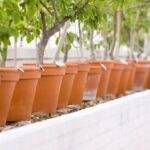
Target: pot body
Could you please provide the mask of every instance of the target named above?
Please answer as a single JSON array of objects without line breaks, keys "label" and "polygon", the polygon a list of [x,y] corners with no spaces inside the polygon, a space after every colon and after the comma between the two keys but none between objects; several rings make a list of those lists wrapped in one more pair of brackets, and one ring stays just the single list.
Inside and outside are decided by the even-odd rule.
[{"label": "pot body", "polygon": [[107,94],[109,95],[116,96],[118,92],[119,85],[121,78],[122,72],[124,68],[124,64],[120,63],[121,62],[114,61],[114,66],[111,72],[110,77],[109,83],[108,86]]},{"label": "pot body", "polygon": [[146,86],[149,90],[150,88],[150,70],[149,73],[147,82]]},{"label": "pot body", "polygon": [[128,62],[131,66],[131,70],[130,70],[128,83],[127,88],[128,91],[132,91],[134,88],[134,84],[136,69],[136,62],[132,61],[128,61]]},{"label": "pot body", "polygon": [[62,81],[63,77],[65,74],[65,68],[63,67],[59,67],[55,65],[51,64],[44,64],[43,67],[44,71],[42,72],[41,79],[39,79],[36,91],[35,98],[33,106],[32,112],[52,113],[55,113],[56,111],[57,106],[58,102],[59,94]]},{"label": "pot body", "polygon": [[7,121],[23,121],[30,120],[31,116],[32,108],[34,100],[36,89],[38,81],[41,76],[41,72],[39,68],[37,67],[27,66],[23,66],[25,67],[21,67],[24,71],[25,72],[21,72],[20,76],[20,80],[17,82],[12,99],[10,108],[9,113],[7,119]]},{"label": "pot body", "polygon": [[141,64],[137,64],[136,66],[136,70],[134,84],[134,90],[136,91],[140,91],[145,89],[145,85],[146,85],[149,74],[149,66]]},{"label": "pot body", "polygon": [[87,79],[85,88],[84,93],[83,100],[95,100],[96,98],[97,91],[98,87],[102,72],[102,70],[99,64],[99,66],[94,65],[90,65],[90,71],[89,71]]},{"label": "pot body", "polygon": [[119,95],[124,95],[126,92],[128,88],[128,83],[130,76],[131,69],[132,69],[130,64],[126,64],[124,67],[124,71],[123,69],[122,73],[119,85],[118,94]]},{"label": "pot body", "polygon": [[4,126],[6,123],[7,118],[11,102],[11,101],[13,94],[16,84],[16,83],[19,79],[20,72],[18,71],[14,68],[0,68],[0,81],[1,79],[0,86],[0,126]]},{"label": "pot body", "polygon": [[145,84],[145,88],[150,88],[150,60],[142,60],[137,62],[140,64],[147,65],[149,67],[149,71],[147,80]]},{"label": "pot body", "polygon": [[59,96],[58,103],[57,107],[58,109],[65,108],[68,106],[69,100],[71,93],[72,88],[75,77],[78,71],[78,65],[73,63],[66,63],[66,73],[64,77],[63,78],[62,82]]},{"label": "pot body", "polygon": [[98,87],[97,94],[97,98],[105,97],[107,93],[108,86],[111,72],[113,68],[113,61],[107,60],[103,61],[99,61],[101,62],[99,63],[103,65],[107,68],[103,70],[100,81]]},{"label": "pot body", "polygon": [[71,89],[71,94],[69,100],[69,104],[74,105],[81,105],[82,103],[83,95],[85,88],[86,83],[89,70],[89,64],[85,62],[84,62],[79,63],[78,61],[77,65],[78,63],[78,72],[75,77],[73,84],[72,91]]}]

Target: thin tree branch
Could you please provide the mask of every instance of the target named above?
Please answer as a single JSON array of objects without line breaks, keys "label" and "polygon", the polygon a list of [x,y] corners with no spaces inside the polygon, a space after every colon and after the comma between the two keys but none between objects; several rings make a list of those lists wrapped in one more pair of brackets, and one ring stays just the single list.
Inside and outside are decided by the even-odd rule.
[{"label": "thin tree branch", "polygon": [[57,13],[54,0],[50,0],[53,8],[54,14],[54,15],[57,19]]},{"label": "thin tree branch", "polygon": [[42,26],[42,31],[43,35],[46,35],[46,22],[45,15],[43,11],[41,11],[40,14],[41,14]]},{"label": "thin tree branch", "polygon": [[142,2],[142,4],[134,6],[129,8],[128,10],[138,8],[148,6],[149,8],[150,1],[145,1],[147,2]]},{"label": "thin tree branch", "polygon": [[84,5],[77,10],[74,15],[74,16],[67,16],[63,17],[61,21],[55,23],[54,26],[47,30],[47,37],[49,37],[53,35],[57,32],[60,31],[60,28],[63,27],[66,21],[70,20],[75,16],[78,16],[81,12],[82,14],[82,12],[89,2],[89,0],[87,0]]},{"label": "thin tree branch", "polygon": [[42,1],[43,0],[40,0],[40,2],[42,5],[47,11],[51,16],[54,16],[53,12],[51,12],[48,8]]}]

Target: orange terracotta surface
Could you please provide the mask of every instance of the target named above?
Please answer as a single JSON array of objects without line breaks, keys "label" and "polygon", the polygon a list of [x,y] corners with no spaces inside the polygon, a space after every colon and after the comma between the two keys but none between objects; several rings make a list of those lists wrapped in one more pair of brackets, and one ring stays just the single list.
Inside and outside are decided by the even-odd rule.
[{"label": "orange terracotta surface", "polygon": [[129,63],[128,65],[124,65],[124,69],[122,73],[119,85],[118,94],[119,95],[124,95],[125,93],[128,89],[128,83],[130,76],[130,74],[132,67]]},{"label": "orange terracotta surface", "polygon": [[131,69],[129,74],[129,78],[127,88],[128,91],[130,91],[134,89],[134,84],[136,69],[136,62],[131,60],[126,61],[131,65]]},{"label": "orange terracotta surface", "polygon": [[33,104],[38,80],[41,76],[41,72],[39,68],[37,67],[29,66],[25,66],[20,68],[24,70],[24,72],[21,72],[20,76],[20,80],[17,82],[12,99],[9,112],[7,119],[7,121],[21,121],[30,120],[32,109]]},{"label": "orange terracotta surface", "polygon": [[148,77],[148,78],[146,86],[149,90],[150,88],[150,71]]},{"label": "orange terracotta surface", "polygon": [[107,93],[108,94],[116,96],[118,92],[119,85],[121,78],[122,72],[124,68],[124,65],[122,63],[115,61],[114,62],[114,66],[111,72],[108,86]]},{"label": "orange terracotta surface", "polygon": [[1,78],[0,87],[0,126],[4,126],[6,123],[7,118],[11,102],[11,97],[12,99],[13,94],[16,84],[16,83],[19,79],[20,72],[15,68],[9,68],[5,67],[7,68],[0,68],[0,80]]},{"label": "orange terracotta surface", "polygon": [[149,72],[149,66],[141,64],[137,64],[136,66],[136,70],[134,84],[134,88],[136,91],[140,91],[144,89],[148,78]]},{"label": "orange terracotta surface", "polygon": [[90,67],[89,69],[89,64],[85,62],[76,62],[78,65],[78,72],[75,77],[73,84],[72,91],[71,89],[71,94],[69,100],[69,104],[74,105],[81,105],[82,103],[83,95],[87,79],[88,74]]},{"label": "orange terracotta surface", "polygon": [[75,77],[76,73],[77,75],[78,69],[78,65],[74,63],[68,63],[70,62],[66,63],[66,73],[64,77],[63,78],[60,91],[58,103],[57,107],[58,109],[62,108],[66,108],[68,106],[69,100],[71,93],[72,88]]},{"label": "orange terracotta surface", "polygon": [[101,68],[99,64],[99,66],[97,65],[94,66],[92,63],[90,66],[90,70],[88,74],[87,80],[84,92],[84,96],[83,99],[86,100],[94,100],[96,99],[96,95],[98,87],[102,72],[102,68]]},{"label": "orange terracotta surface", "polygon": [[100,64],[103,64],[106,68],[106,70],[103,70],[99,84],[97,92],[97,98],[104,97],[106,96],[109,82],[111,71],[113,68],[113,64],[114,66],[113,61],[109,60],[102,60],[98,62],[100,62]]},{"label": "orange terracotta surface", "polygon": [[149,66],[149,71],[147,80],[145,84],[145,88],[150,88],[150,60],[142,60],[138,61],[139,64],[143,64]]},{"label": "orange terracotta surface", "polygon": [[63,67],[59,67],[53,64],[45,64],[43,65],[44,71],[42,72],[41,79],[39,79],[36,91],[35,98],[33,106],[32,112],[37,112],[50,113],[54,113],[56,110],[58,102],[59,94],[62,81],[63,77],[65,74],[65,68]]}]

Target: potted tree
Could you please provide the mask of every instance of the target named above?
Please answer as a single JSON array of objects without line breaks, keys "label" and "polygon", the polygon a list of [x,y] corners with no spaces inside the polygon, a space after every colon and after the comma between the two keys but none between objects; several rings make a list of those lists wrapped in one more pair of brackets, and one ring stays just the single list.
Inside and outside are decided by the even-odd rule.
[{"label": "potted tree", "polygon": [[[49,113],[56,111],[56,105],[58,101],[59,92],[61,83],[63,78],[63,76],[65,73],[65,68],[54,64],[43,64],[44,52],[49,39],[52,36],[60,30],[68,20],[71,20],[76,18],[76,16],[80,15],[86,6],[88,5],[89,1],[85,1],[85,3],[72,3],[72,1],[62,3],[61,1],[56,2],[52,1],[48,2],[38,1],[23,1],[21,4],[23,11],[24,9],[23,13],[27,22],[30,27],[33,27],[29,32],[30,39],[32,40],[34,36],[34,31],[38,31],[38,36],[40,36],[39,42],[37,46],[37,64],[41,64],[45,71],[42,72],[41,80],[39,82],[37,86],[37,89],[33,108],[33,112],[40,112],[45,110],[39,108],[39,106],[44,105],[45,105],[46,108],[49,100],[51,109],[50,107],[44,111]],[[47,88],[43,91],[43,85]],[[49,84],[53,82],[55,83],[53,84]],[[68,7],[70,9],[65,9]],[[45,78],[47,78],[47,83]],[[54,79],[58,81],[56,81],[52,80]],[[55,107],[52,109],[53,105]],[[42,99],[40,98],[38,97],[42,97]],[[48,86],[44,85],[47,84]],[[33,8],[35,9],[30,9]],[[54,62],[55,64],[55,59]]]},{"label": "potted tree", "polygon": [[0,75],[0,113],[0,126],[4,126],[6,124],[7,116],[8,114],[11,101],[11,97],[12,98],[16,83],[19,79],[20,71],[16,70],[18,69],[14,67],[4,67],[7,54],[7,50],[8,46],[10,43],[9,38],[12,36],[16,37],[17,34],[18,36],[18,32],[15,28],[13,22],[10,25],[11,18],[7,10],[5,10],[5,8],[2,1],[1,3],[0,1],[0,18],[1,16],[0,25],[0,52],[2,60],[1,62]]}]

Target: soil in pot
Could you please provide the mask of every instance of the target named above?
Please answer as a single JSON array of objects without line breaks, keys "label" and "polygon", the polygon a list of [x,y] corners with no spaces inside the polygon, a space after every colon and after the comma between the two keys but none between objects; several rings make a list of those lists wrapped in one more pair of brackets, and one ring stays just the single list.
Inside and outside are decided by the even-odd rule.
[{"label": "soil in pot", "polygon": [[137,91],[141,91],[145,89],[145,86],[148,78],[149,72],[149,66],[147,65],[141,64],[137,64],[136,66],[136,70],[134,84],[134,90]]},{"label": "soil in pot", "polygon": [[134,84],[136,69],[136,62],[131,60],[126,61],[130,64],[131,68],[129,75],[129,78],[127,88],[128,91],[132,91],[134,88]]},{"label": "soil in pot", "polygon": [[124,71],[123,69],[122,73],[119,85],[118,91],[118,95],[124,95],[128,89],[128,83],[130,76],[130,74],[132,67],[130,64],[124,64]]},{"label": "soil in pot", "polygon": [[11,101],[13,94],[16,84],[16,83],[19,79],[20,71],[19,71],[15,68],[9,68],[5,67],[7,68],[0,68],[0,81],[1,79],[0,86],[0,126],[5,126],[9,110],[11,102]]},{"label": "soil in pot", "polygon": [[58,102],[57,108],[59,109],[66,108],[68,105],[71,92],[73,84],[75,77],[76,73],[77,75],[78,69],[78,65],[74,63],[69,62],[67,63],[66,64],[66,73],[64,77],[63,78],[60,91]]},{"label": "soil in pot", "polygon": [[107,95],[116,96],[118,92],[119,85],[121,78],[122,72],[124,69],[124,64],[120,63],[122,62],[116,61],[112,61],[114,62],[114,66],[111,72],[109,82],[108,84]]},{"label": "soil in pot", "polygon": [[60,67],[56,65],[52,64],[44,64],[42,66],[44,70],[45,71],[42,71],[41,79],[39,79],[35,96],[35,98],[33,106],[32,112],[52,113],[55,113],[56,111],[57,106],[58,102],[59,94],[63,77],[65,74],[65,67]]},{"label": "soil in pot", "polygon": [[113,68],[113,64],[114,66],[113,61],[109,60],[100,60],[99,63],[103,66],[101,67],[106,67],[102,70],[104,70],[102,73],[100,81],[98,86],[97,95],[97,99],[102,98],[100,97],[105,97],[107,93],[108,85],[110,77],[111,71]]},{"label": "soil in pot", "polygon": [[30,120],[32,109],[33,104],[36,90],[37,85],[38,81],[41,76],[41,72],[39,68],[35,66],[22,66],[24,67],[20,67],[22,71],[20,75],[20,80],[17,82],[12,99],[9,112],[7,119],[7,121],[25,121]]},{"label": "soil in pot", "polygon": [[89,101],[90,100],[96,100],[96,96],[98,87],[102,72],[102,68],[100,66],[94,65],[91,64],[90,67],[90,71],[89,71],[87,79],[85,88],[84,93],[83,100]]},{"label": "soil in pot", "polygon": [[89,69],[89,64],[86,62],[74,62],[74,63],[78,64],[78,72],[75,77],[73,84],[72,91],[71,89],[71,94],[69,100],[69,104],[74,105],[81,105],[82,103],[83,95],[87,79],[88,74],[90,67]]}]

